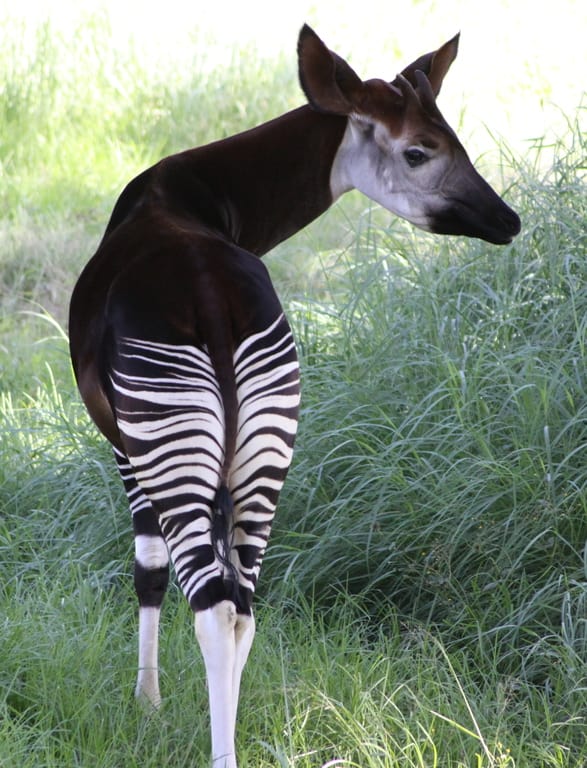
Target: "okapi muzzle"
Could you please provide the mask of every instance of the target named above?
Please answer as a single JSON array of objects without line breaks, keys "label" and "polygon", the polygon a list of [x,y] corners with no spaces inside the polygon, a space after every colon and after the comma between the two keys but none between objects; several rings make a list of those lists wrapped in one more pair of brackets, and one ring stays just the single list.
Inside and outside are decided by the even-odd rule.
[{"label": "okapi muzzle", "polygon": [[502,199],[474,168],[467,159],[468,166],[466,174],[460,174],[458,181],[451,187],[449,178],[443,192],[445,203],[440,208],[429,212],[430,230],[436,234],[451,235],[460,235],[482,239],[493,244],[502,245],[509,244],[520,231],[521,223],[518,214],[509,206]]}]

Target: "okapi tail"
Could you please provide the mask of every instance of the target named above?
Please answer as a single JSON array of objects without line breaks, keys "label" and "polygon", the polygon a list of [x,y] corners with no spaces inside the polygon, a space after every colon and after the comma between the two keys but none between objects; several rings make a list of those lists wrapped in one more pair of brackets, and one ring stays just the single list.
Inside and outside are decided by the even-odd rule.
[{"label": "okapi tail", "polygon": [[210,350],[216,374],[219,380],[225,419],[224,432],[224,458],[220,472],[219,483],[212,506],[211,536],[214,553],[224,572],[223,576],[226,584],[231,584],[234,591],[238,586],[238,573],[231,557],[233,542],[234,505],[229,488],[229,477],[235,453],[237,425],[237,402],[235,378],[232,360],[214,350]]},{"label": "okapi tail", "polygon": [[233,522],[234,509],[231,495],[226,483],[222,482],[216,493],[213,505],[211,535],[214,552],[218,560],[224,569],[224,580],[231,585],[232,591],[236,592],[238,585],[238,572],[231,559]]},{"label": "okapi tail", "polygon": [[231,470],[236,450],[239,407],[233,353],[234,342],[230,322],[231,313],[225,296],[219,295],[217,287],[204,276],[200,276],[198,305],[202,327],[207,329],[203,340],[206,345],[218,384],[224,419],[224,454],[219,474],[218,485],[212,505],[211,540],[214,554],[223,571],[223,578],[231,600],[237,594],[239,585],[238,571],[231,557],[233,541],[234,506],[229,487]]}]

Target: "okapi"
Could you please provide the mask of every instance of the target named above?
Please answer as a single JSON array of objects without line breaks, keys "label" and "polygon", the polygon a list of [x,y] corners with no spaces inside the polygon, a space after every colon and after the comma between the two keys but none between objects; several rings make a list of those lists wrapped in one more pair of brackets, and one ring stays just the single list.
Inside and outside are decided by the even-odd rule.
[{"label": "okapi", "polygon": [[520,230],[520,219],[475,170],[458,138],[435,104],[444,78],[457,53],[458,35],[433,52],[419,57],[390,82],[381,79],[363,80],[305,24],[298,41],[299,79],[308,103],[262,125],[214,143],[166,157],[131,181],[119,197],[96,253],[84,269],[72,294],[69,323],[71,354],[80,393],[94,422],[112,445],[129,500],[135,537],[135,584],[139,606],[138,696],[159,707],[158,626],[171,557],[179,584],[195,614],[195,632],[204,660],[208,684],[213,768],[236,768],[234,736],[241,675],[255,634],[252,601],[279,494],[291,461],[299,407],[299,372],[294,339],[261,256],[319,216],[343,193],[355,187],[390,211],[427,231],[481,238],[493,244],[508,244]]}]

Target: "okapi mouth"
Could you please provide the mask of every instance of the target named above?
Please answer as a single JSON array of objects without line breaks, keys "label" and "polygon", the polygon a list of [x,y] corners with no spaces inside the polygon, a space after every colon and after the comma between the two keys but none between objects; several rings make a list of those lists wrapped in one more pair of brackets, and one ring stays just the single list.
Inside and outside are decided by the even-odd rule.
[{"label": "okapi mouth", "polygon": [[521,222],[518,214],[499,198],[498,206],[492,205],[485,206],[481,205],[475,206],[470,202],[453,198],[442,211],[436,212],[430,216],[430,230],[437,234],[445,234],[459,235],[478,238],[497,245],[508,245],[521,230]]}]

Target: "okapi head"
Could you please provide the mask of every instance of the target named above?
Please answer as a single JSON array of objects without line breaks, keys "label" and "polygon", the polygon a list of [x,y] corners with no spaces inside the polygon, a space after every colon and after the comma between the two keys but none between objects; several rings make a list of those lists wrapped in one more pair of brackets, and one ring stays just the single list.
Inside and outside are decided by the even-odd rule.
[{"label": "okapi head", "polygon": [[407,67],[391,83],[378,79],[363,81],[341,57],[330,50],[306,24],[301,30],[298,47],[300,81],[310,105],[321,113],[348,116],[347,130],[334,161],[331,177],[331,188],[334,199],[351,188],[356,188],[388,210],[427,231],[481,238],[495,244],[508,244],[520,230],[520,218],[494,191],[475,169],[461,143],[438,109],[436,99],[447,71],[457,55],[458,35],[433,52],[423,55]]}]

